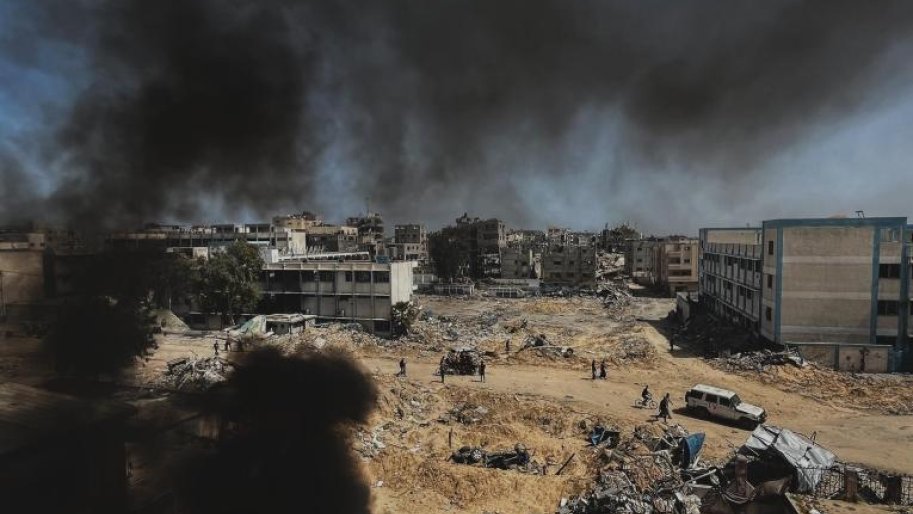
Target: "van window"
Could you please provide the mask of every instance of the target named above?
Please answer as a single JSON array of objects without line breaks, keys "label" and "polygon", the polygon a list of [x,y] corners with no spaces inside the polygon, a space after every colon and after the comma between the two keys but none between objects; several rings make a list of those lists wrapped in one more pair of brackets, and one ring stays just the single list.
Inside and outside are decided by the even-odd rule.
[{"label": "van window", "polygon": [[708,403],[716,403],[718,399],[716,395],[708,394],[706,394],[705,399]]},{"label": "van window", "polygon": [[689,391],[688,396],[694,398],[698,400],[701,400],[703,396],[703,393],[696,391],[693,390]]},{"label": "van window", "polygon": [[720,397],[719,400],[719,404],[726,407],[730,407],[730,400],[726,398],[722,397]]}]

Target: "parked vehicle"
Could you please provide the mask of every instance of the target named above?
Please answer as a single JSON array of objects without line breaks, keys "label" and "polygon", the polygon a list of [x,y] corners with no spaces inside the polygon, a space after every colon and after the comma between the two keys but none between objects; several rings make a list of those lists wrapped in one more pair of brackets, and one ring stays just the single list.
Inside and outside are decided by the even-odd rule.
[{"label": "parked vehicle", "polygon": [[685,395],[685,405],[688,412],[700,417],[713,417],[735,422],[746,428],[752,429],[766,421],[767,417],[766,411],[762,408],[748,403],[742,402],[739,396],[733,391],[706,385],[698,384],[691,388]]}]

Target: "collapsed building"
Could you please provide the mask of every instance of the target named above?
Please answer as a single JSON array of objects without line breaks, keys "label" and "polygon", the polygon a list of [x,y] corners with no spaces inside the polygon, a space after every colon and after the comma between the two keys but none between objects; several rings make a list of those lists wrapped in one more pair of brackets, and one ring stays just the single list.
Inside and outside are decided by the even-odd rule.
[{"label": "collapsed building", "polygon": [[652,238],[630,241],[625,250],[625,270],[636,282],[661,288],[668,296],[674,296],[680,292],[697,292],[699,288],[698,281],[699,241],[681,236],[669,236],[662,238]]}]

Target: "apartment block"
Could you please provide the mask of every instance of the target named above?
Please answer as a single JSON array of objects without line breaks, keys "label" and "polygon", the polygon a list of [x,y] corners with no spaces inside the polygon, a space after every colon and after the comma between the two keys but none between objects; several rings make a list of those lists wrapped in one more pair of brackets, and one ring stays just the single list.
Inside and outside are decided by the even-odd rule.
[{"label": "apartment block", "polygon": [[394,227],[394,245],[397,259],[415,261],[425,265],[428,261],[428,240],[427,231],[425,225],[419,224],[401,224]]},{"label": "apartment block", "polygon": [[541,275],[541,263],[539,258],[539,254],[534,253],[533,250],[527,247],[509,247],[502,250],[501,265],[501,278],[506,279],[518,279],[539,278]]},{"label": "apartment block", "polygon": [[399,302],[407,302],[411,300],[413,289],[413,262],[395,262],[383,264],[367,261],[288,261],[265,265],[262,274],[263,310],[268,312],[299,313],[317,316],[318,322],[334,321],[359,323],[368,331],[384,335],[391,333],[392,306]]},{"label": "apartment block", "polygon": [[699,243],[699,279],[700,300],[703,305],[718,317],[736,325],[755,331],[759,329],[762,277],[762,228],[706,228],[700,230]]},{"label": "apartment block", "polygon": [[595,286],[596,280],[596,248],[592,246],[570,246],[554,245],[549,247],[548,251],[542,255],[542,283],[583,286]]},{"label": "apartment block", "polygon": [[872,371],[911,369],[910,335],[911,321],[911,227],[903,217],[881,218],[779,219],[763,221],[761,229],[703,229],[701,239],[701,302],[726,318],[756,328],[760,335],[771,341],[799,346],[807,357],[841,369]]},{"label": "apartment block", "polygon": [[239,240],[258,247],[276,249],[280,255],[303,255],[307,253],[307,231],[280,227],[267,223],[255,224],[232,224],[198,225],[189,227],[161,225],[150,225],[141,230],[130,232],[118,232],[110,234],[106,240],[106,247],[115,250],[167,250],[186,253],[191,256],[196,248],[218,249]]},{"label": "apartment block", "polygon": [[625,247],[625,272],[636,280],[652,277],[654,272],[654,251],[658,244],[657,240],[642,240],[628,241]]},{"label": "apartment block", "polygon": [[673,296],[679,292],[698,292],[698,281],[699,241],[694,239],[670,239],[658,243],[653,249],[654,265],[654,284],[662,288],[668,295]]}]

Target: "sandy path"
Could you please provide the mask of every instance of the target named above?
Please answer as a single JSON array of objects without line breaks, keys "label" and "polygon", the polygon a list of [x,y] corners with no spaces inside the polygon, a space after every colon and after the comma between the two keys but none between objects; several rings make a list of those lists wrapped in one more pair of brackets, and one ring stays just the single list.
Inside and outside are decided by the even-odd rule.
[{"label": "sandy path", "polygon": [[[913,416],[880,416],[824,404],[807,398],[791,395],[771,386],[726,373],[711,367],[698,358],[669,353],[666,339],[649,326],[644,334],[661,348],[659,361],[654,369],[610,368],[608,381],[594,381],[577,371],[517,365],[498,367],[496,363],[489,364],[487,383],[479,383],[477,377],[447,377],[447,384],[485,388],[498,392],[534,394],[555,399],[582,402],[587,410],[606,415],[608,420],[648,421],[653,413],[632,408],[632,401],[638,397],[644,383],[650,383],[656,397],[668,391],[672,394],[673,408],[681,407],[684,391],[694,384],[702,382],[736,390],[745,401],[765,406],[769,413],[769,423],[786,427],[807,434],[817,432],[817,441],[835,452],[841,460],[907,473],[913,472]],[[728,445],[739,446],[745,441],[748,431],[675,413],[674,420],[693,432],[700,431],[706,432],[717,448]],[[408,365],[410,377],[432,384],[441,384],[433,374],[436,368],[436,359],[413,360]],[[362,363],[371,371],[377,373],[396,373],[398,358],[361,358]]]}]

